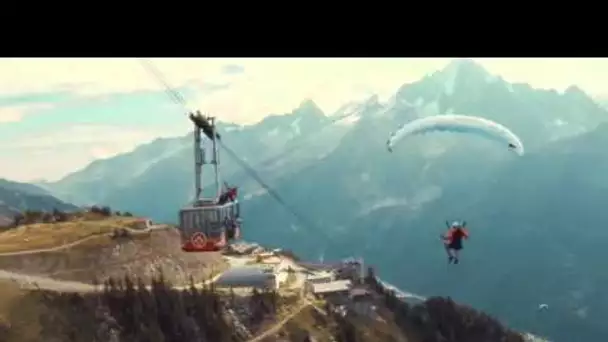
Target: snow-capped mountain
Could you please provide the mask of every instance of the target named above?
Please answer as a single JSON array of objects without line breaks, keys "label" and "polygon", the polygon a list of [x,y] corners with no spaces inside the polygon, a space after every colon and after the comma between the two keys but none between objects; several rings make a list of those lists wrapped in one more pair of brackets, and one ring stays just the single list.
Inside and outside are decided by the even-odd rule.
[{"label": "snow-capped mountain", "polygon": [[[222,123],[220,127],[224,141],[245,160],[298,212],[315,226],[300,221],[278,203],[226,156],[223,161],[224,178],[243,187],[243,215],[247,221],[246,238],[291,249],[304,257],[363,255],[379,268],[389,282],[421,294],[448,294],[497,315],[523,329],[568,337],[562,340],[572,340],[573,336],[594,336],[606,330],[593,319],[605,316],[608,298],[596,289],[608,287],[606,280],[592,272],[602,246],[592,246],[602,235],[595,229],[595,240],[567,238],[583,223],[587,232],[594,223],[608,220],[597,206],[608,201],[604,168],[584,166],[605,159],[605,123],[608,113],[582,91],[574,86],[562,93],[552,90],[535,89],[526,84],[512,84],[469,60],[459,60],[418,81],[401,86],[385,103],[375,96],[349,103],[331,115],[324,114],[309,100],[289,114],[269,116],[256,125],[244,126]],[[158,140],[127,154],[96,162],[48,187],[54,192],[76,202],[105,203],[119,210],[129,210],[162,221],[174,221],[177,209],[192,197],[192,139],[188,137]],[[485,140],[442,134],[412,139],[391,155],[384,149],[387,136],[399,125],[418,117],[450,113],[481,116],[508,126],[522,138],[529,154],[519,159],[509,158]],[[441,249],[436,241],[444,220],[466,216],[475,227],[474,240],[458,275],[446,271]],[[539,324],[534,309],[537,292],[545,293],[556,313]],[[569,315],[586,306],[587,320],[573,321]],[[565,259],[589,271],[581,273],[561,266]],[[568,296],[575,289],[583,294],[575,299]],[[560,331],[563,324],[571,333]],[[417,276],[423,268],[425,277]]]}]

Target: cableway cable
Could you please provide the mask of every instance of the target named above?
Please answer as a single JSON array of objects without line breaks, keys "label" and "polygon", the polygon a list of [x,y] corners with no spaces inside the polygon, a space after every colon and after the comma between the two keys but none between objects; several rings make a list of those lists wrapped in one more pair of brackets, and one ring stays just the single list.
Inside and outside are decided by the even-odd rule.
[{"label": "cableway cable", "polygon": [[[186,99],[178,92],[172,88],[155,65],[151,62],[142,58],[139,60],[143,67],[150,73],[163,85],[165,91],[175,104],[181,105],[189,112]],[[265,159],[260,165],[267,165],[302,148],[305,144],[303,143],[318,134],[322,131],[338,122],[356,114],[356,111],[333,119],[318,129],[313,133],[307,135],[301,138],[302,142],[301,143],[276,154],[276,155]],[[239,157],[233,156],[237,159]]]},{"label": "cableway cable", "polygon": [[[283,199],[281,195],[270,186],[259,176],[258,172],[240,157],[222,141],[218,139],[219,144],[235,161],[247,174],[251,177],[279,204],[305,226],[312,228],[316,230],[327,238],[330,237],[321,229],[317,229],[316,225],[292,207]],[[174,103],[181,106],[189,112],[185,98],[178,92],[169,86],[163,75],[151,62],[144,59],[138,59],[144,68],[154,76],[163,86],[165,91]]]},{"label": "cableway cable", "polygon": [[[173,89],[168,83],[163,76],[163,75],[151,62],[143,58],[139,60],[143,67],[155,77],[157,81],[159,81],[163,86],[165,91],[168,95],[173,101],[175,103],[182,106],[187,107],[187,102],[183,96],[178,92]],[[186,111],[189,112],[189,110]]]}]

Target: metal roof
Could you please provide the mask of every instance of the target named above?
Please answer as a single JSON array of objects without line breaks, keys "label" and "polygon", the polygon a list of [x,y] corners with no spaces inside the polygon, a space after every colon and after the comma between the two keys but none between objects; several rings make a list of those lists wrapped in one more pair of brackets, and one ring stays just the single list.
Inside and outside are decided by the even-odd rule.
[{"label": "metal roof", "polygon": [[341,265],[335,263],[331,264],[318,263],[306,262],[297,262],[298,265],[305,268],[309,269],[324,270],[332,270],[337,268]]},{"label": "metal roof", "polygon": [[310,272],[310,275],[307,276],[307,280],[323,279],[326,278],[335,276],[336,275],[332,272],[326,271],[321,271],[319,272]]},{"label": "metal roof", "polygon": [[236,267],[238,268],[233,268],[227,271],[215,281],[215,284],[219,286],[246,287],[265,287],[271,282],[275,282],[275,274],[260,267]]},{"label": "metal roof", "polygon": [[334,281],[326,283],[312,284],[312,289],[313,293],[317,294],[322,293],[327,293],[343,291],[348,291],[351,287],[353,283],[349,280],[337,280],[339,281]]},{"label": "metal roof", "polygon": [[364,288],[352,288],[349,295],[350,297],[365,296],[370,294],[370,291]]}]

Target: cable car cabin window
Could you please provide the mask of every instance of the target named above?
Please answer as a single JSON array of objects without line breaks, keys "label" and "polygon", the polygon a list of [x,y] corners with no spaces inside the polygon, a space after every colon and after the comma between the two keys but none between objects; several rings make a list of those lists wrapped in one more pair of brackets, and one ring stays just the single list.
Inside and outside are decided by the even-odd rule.
[{"label": "cable car cabin window", "polygon": [[187,233],[189,229],[192,225],[192,216],[188,214],[190,213],[188,211],[182,210],[180,213],[180,223],[179,227],[182,232]]},{"label": "cable car cabin window", "polygon": [[205,217],[207,228],[207,235],[213,238],[218,238],[221,234],[223,232],[223,228],[222,223],[220,219],[220,214],[221,210],[218,206],[213,208],[205,211]]},{"label": "cable car cabin window", "polygon": [[226,229],[232,227],[226,227],[226,223],[236,219],[240,213],[240,209],[238,201],[222,206],[197,207],[193,208],[183,209],[180,214],[180,227],[185,239],[187,239],[196,232],[201,232],[211,238],[218,238]]},{"label": "cable car cabin window", "polygon": [[232,219],[234,216],[234,205],[231,205],[225,208],[224,218]]},{"label": "cable car cabin window", "polygon": [[194,232],[195,228],[194,215],[189,211],[185,210],[181,212],[181,218],[180,227],[183,233],[187,234],[191,234]]},{"label": "cable car cabin window", "polygon": [[183,234],[186,239],[194,233],[199,232],[203,233],[210,238],[218,238],[223,231],[223,220],[220,220],[221,216],[222,208],[216,207],[212,207],[210,208],[199,208],[183,210],[180,217],[181,221],[180,226]]},{"label": "cable car cabin window", "polygon": [[183,230],[190,231],[188,230],[198,231],[205,228],[206,222],[209,218],[208,215],[207,210],[203,211],[199,210],[193,210],[184,210],[181,212],[180,219],[181,223],[180,225]]},{"label": "cable car cabin window", "polygon": [[204,232],[204,223],[200,214],[196,212],[194,212],[193,219],[193,226],[194,230],[200,232]]},{"label": "cable car cabin window", "polygon": [[219,222],[218,211],[216,208],[212,208],[214,209],[206,210],[204,212],[204,217],[207,222],[211,224],[214,224]]}]

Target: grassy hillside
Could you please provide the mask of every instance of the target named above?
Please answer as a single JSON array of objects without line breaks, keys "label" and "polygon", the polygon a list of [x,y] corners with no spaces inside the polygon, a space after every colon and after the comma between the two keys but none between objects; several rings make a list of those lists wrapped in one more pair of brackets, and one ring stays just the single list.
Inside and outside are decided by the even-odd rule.
[{"label": "grassy hillside", "polygon": [[80,241],[84,239],[110,234],[119,229],[131,228],[138,224],[140,220],[136,218],[109,217],[111,218],[97,220],[76,220],[68,222],[48,223],[39,223],[23,225],[0,233],[0,254],[14,252],[33,250],[54,248]]},{"label": "grassy hillside", "polygon": [[[42,291],[20,288],[15,281],[0,281],[0,340],[10,342],[42,341],[286,341],[405,341],[409,342],[458,341],[524,341],[520,335],[507,329],[490,317],[454,303],[450,299],[433,298],[419,306],[410,306],[397,298],[393,292],[385,290],[371,273],[357,286],[371,291],[365,302],[356,302],[345,296],[314,297],[305,291],[273,290],[220,290],[211,285],[207,287],[194,286],[194,279],[207,279],[227,265],[219,253],[188,254],[180,251],[178,235],[173,227],[161,226],[143,227],[141,219],[132,217],[102,216],[91,212],[72,214],[68,221],[28,224],[0,234],[0,245],[5,253],[0,255],[0,269],[22,274],[43,275],[54,279],[86,282],[95,279],[104,282],[104,290],[85,289],[67,290],[80,292],[71,294],[52,291],[41,282]],[[184,291],[181,286],[190,279],[192,286]],[[131,232],[127,234],[113,234],[120,229]]]},{"label": "grassy hillside", "polygon": [[[11,281],[0,281],[0,340],[10,342],[45,341],[227,341],[402,341],[406,342],[463,341],[524,341],[522,336],[504,327],[496,320],[473,309],[458,305],[448,299],[432,298],[420,305],[410,306],[379,284],[371,272],[357,287],[370,290],[371,295],[363,302],[355,302],[348,296],[314,297],[307,292],[282,290],[220,290],[211,285],[207,287],[192,286],[184,290],[173,285],[182,285],[190,279],[210,278],[214,272],[226,266],[219,253],[190,254],[179,251],[179,240],[174,228],[162,226],[155,229],[143,228],[139,218],[110,216],[103,217],[91,212],[75,214],[66,222],[28,224],[0,234],[0,245],[7,251],[21,253],[0,255],[0,269],[26,274],[42,275],[56,279],[86,282],[96,278],[105,283],[102,291],[80,289],[81,293],[64,293],[46,290],[28,290]],[[132,232],[126,235],[113,235],[118,228]],[[29,243],[19,243],[26,236]],[[43,252],[34,250],[51,249]]]},{"label": "grassy hillside", "polygon": [[89,283],[95,280],[103,280],[112,276],[121,277],[126,274],[140,277],[147,281],[160,271],[177,283],[186,283],[189,277],[204,278],[225,268],[226,264],[219,253],[188,254],[181,251],[179,234],[175,228],[165,225],[148,225],[145,219],[135,217],[107,216],[89,212],[83,213],[72,213],[70,218],[63,222],[25,224],[0,233],[0,269],[19,273],[50,276],[57,279],[71,280]]}]

